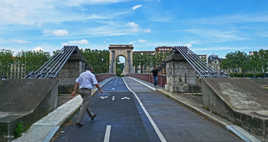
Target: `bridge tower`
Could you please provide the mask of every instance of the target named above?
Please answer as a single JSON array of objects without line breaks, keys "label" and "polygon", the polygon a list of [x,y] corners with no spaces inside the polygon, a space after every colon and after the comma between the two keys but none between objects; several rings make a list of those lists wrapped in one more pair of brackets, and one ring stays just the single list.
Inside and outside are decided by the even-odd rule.
[{"label": "bridge tower", "polygon": [[123,73],[126,74],[132,73],[133,71],[133,45],[119,45],[111,44],[109,47],[110,56],[109,73],[113,73],[114,75],[116,72],[116,60],[118,56],[124,56],[126,60],[125,61],[125,65]]}]

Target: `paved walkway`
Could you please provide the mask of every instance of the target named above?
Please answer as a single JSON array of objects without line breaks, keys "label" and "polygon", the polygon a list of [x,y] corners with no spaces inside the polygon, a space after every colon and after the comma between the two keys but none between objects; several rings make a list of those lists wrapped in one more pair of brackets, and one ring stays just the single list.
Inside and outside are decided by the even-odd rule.
[{"label": "paved walkway", "polygon": [[[54,140],[56,142],[90,142],[88,141],[97,142],[161,142],[159,141],[177,142],[240,142],[241,140],[223,128],[214,123],[207,120],[199,115],[184,107],[172,100],[158,93],[151,90],[137,82],[129,78],[124,79],[129,89],[124,84],[122,78],[116,78],[103,87],[104,93],[102,94],[97,94],[94,99],[93,107],[98,116],[92,122],[87,115],[83,120],[84,126],[80,128],[76,127],[73,123],[67,123],[59,132]],[[77,114],[72,119],[74,123]]]}]

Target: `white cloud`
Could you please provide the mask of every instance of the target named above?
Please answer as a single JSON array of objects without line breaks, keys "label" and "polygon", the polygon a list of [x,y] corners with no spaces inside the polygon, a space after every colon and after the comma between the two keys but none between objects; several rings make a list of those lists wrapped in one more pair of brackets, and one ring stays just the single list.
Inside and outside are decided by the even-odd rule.
[{"label": "white cloud", "polygon": [[151,21],[156,22],[169,22],[173,20],[174,19],[170,16],[166,15],[165,16],[161,15],[159,16],[154,16],[150,18]]},{"label": "white cloud", "polygon": [[10,41],[13,42],[20,44],[26,44],[31,42],[24,40],[20,40],[14,39]]},{"label": "white cloud", "polygon": [[137,41],[140,43],[144,43],[148,41],[141,39],[140,39]]},{"label": "white cloud", "polygon": [[45,30],[44,29],[43,34],[48,35],[59,36],[57,37],[63,36],[67,36],[69,34],[68,30],[62,29],[59,29],[55,30]]},{"label": "white cloud", "polygon": [[150,33],[151,31],[151,29],[144,29],[145,34],[146,33]]},{"label": "white cloud", "polygon": [[138,42],[136,41],[131,41],[127,44],[132,44],[132,45]]},{"label": "white cloud", "polygon": [[160,41],[162,42],[157,41],[153,42],[154,41],[148,41],[144,42],[137,42],[140,44],[145,47],[155,47],[153,48],[160,46],[185,46],[185,43],[177,41],[171,41],[173,42],[169,41]]},{"label": "white cloud", "polygon": [[210,42],[219,42],[234,41],[247,40],[248,38],[243,35],[242,35],[237,31],[232,30],[228,31],[224,30],[206,29],[188,29],[183,31],[188,32],[196,35],[204,39],[205,39]]},{"label": "white cloud", "polygon": [[268,22],[268,18],[267,14],[263,13],[261,14],[241,14],[223,15],[219,15],[216,17],[208,17],[204,18],[194,19],[187,21],[188,22],[202,24],[215,24],[220,25],[224,24],[241,23],[266,23]]},{"label": "white cloud", "polygon": [[134,22],[130,22],[126,24],[131,28],[130,30],[134,32],[138,32],[139,30],[139,25]]},{"label": "white cloud", "polygon": [[112,26],[106,25],[105,26],[101,26],[93,28],[91,28],[87,29],[87,30],[83,35],[91,36],[95,37],[98,36],[96,37],[103,36],[118,36],[130,34],[130,32],[125,29],[125,27]]},{"label": "white cloud", "polygon": [[92,15],[86,16],[86,19],[109,19],[109,17],[108,16],[104,16],[95,14],[90,14]]},{"label": "white cloud", "polygon": [[54,13],[54,16],[58,16],[54,12],[55,10],[51,2],[44,0],[37,0],[39,1],[33,0],[1,0],[0,3],[0,21],[2,21],[0,24],[33,24],[38,23],[38,20],[43,21],[49,17],[49,16],[53,17],[52,12]]},{"label": "white cloud", "polygon": [[268,38],[268,33],[266,32],[262,33],[257,33],[257,35],[261,37]]},{"label": "white cloud", "polygon": [[84,39],[80,40],[69,41],[62,44],[64,45],[87,45],[88,44],[88,40]]},{"label": "white cloud", "polygon": [[136,5],[132,7],[132,10],[136,11],[135,10],[142,7],[142,5]]},{"label": "white cloud", "polygon": [[123,22],[109,22],[102,26],[91,28],[88,29],[83,31],[79,32],[80,33],[75,35],[78,36],[91,36],[95,37],[106,36],[104,37],[110,36],[114,36],[131,35],[136,34],[142,32],[150,32],[150,30],[146,29],[142,29],[139,25],[134,22],[125,23]]},{"label": "white cloud", "polygon": [[32,50],[36,52],[40,51],[44,51],[45,50],[41,47],[39,46],[35,48]]},{"label": "white cloud", "polygon": [[69,6],[79,6],[85,4],[92,5],[101,4],[105,4],[116,3],[130,1],[128,0],[67,0],[66,4]]},{"label": "white cloud", "polygon": [[53,35],[58,36],[66,36],[70,33],[66,30],[62,29],[57,29],[59,30],[55,30],[51,32]]},{"label": "white cloud", "polygon": [[129,1],[127,0],[67,0],[67,2],[63,0],[0,0],[0,25],[18,24],[29,25],[41,25],[45,23],[58,23],[68,21],[80,21],[96,19],[110,19],[125,14],[129,13],[129,11],[110,12],[110,14],[105,13],[101,14],[83,14],[75,12],[69,10],[67,3],[76,5],[91,4],[104,4],[122,2]]}]

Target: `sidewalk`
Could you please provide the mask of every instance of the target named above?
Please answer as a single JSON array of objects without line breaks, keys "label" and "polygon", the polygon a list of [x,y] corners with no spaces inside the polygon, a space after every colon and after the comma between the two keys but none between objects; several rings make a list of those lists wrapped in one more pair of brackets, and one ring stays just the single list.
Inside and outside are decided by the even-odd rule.
[{"label": "sidewalk", "polygon": [[[130,77],[128,77],[143,85],[151,89],[151,90],[159,92],[174,100],[200,114],[204,116],[210,120],[219,124],[226,129],[230,131],[242,139],[247,142],[260,142],[257,138],[253,136],[243,129],[238,126],[234,125],[230,122],[208,111],[203,107],[202,100],[200,100],[201,96],[198,95],[200,94],[176,94],[165,91],[163,88],[159,87],[155,88],[153,84],[145,81]],[[191,95],[193,97],[188,97]]]}]

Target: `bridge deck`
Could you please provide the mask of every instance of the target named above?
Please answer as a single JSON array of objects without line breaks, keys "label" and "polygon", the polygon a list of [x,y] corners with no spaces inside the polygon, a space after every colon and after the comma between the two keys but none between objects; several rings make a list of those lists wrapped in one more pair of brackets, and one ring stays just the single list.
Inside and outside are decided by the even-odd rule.
[{"label": "bridge deck", "polygon": [[[188,109],[180,105],[174,101],[158,93],[153,91],[148,88],[129,78],[125,78],[125,81],[132,91],[133,90],[143,105],[142,106],[136,98],[126,87],[121,78],[116,78],[104,86],[105,93],[96,95],[93,100],[94,104],[93,108],[98,115],[94,121],[89,120],[89,116],[85,116],[83,123],[85,124],[83,127],[79,128],[71,123],[67,123],[62,129],[63,133],[59,133],[55,140],[57,142],[77,141],[81,142],[86,141],[95,141],[93,142],[107,141],[107,136],[107,126],[110,126],[110,136],[108,141],[121,142],[129,141],[130,142],[156,142],[160,141],[159,135],[162,134],[161,141],[175,142],[179,141],[188,142],[225,142],[227,141],[238,142],[242,140],[233,135],[223,128],[209,121]],[[143,107],[147,111],[151,118],[148,118],[147,114],[144,112]],[[73,116],[73,123],[77,117]],[[153,122],[156,125],[152,125]]]}]

